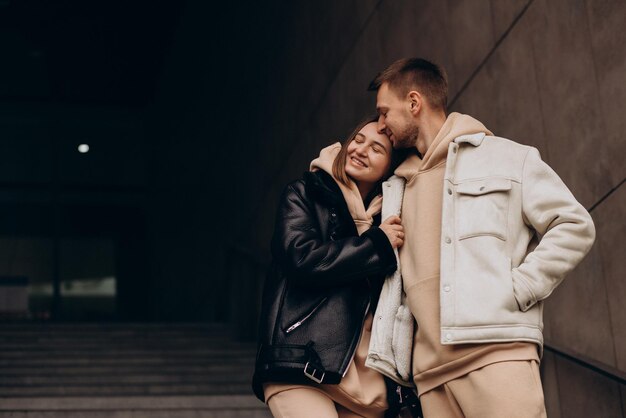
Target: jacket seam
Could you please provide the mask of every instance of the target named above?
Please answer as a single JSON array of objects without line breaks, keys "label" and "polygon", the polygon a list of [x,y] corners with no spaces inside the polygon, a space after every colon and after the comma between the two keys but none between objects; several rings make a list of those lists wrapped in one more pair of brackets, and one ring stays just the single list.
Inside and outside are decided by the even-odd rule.
[{"label": "jacket seam", "polygon": [[523,218],[527,218],[525,214],[524,213],[524,194],[525,196],[524,186],[525,182],[524,181],[524,177],[526,168],[526,164],[528,160],[528,157],[530,153],[534,148],[530,147],[527,151],[524,157],[524,160],[522,166],[521,185],[521,189],[520,206],[522,210],[522,214]]},{"label": "jacket seam", "polygon": [[497,178],[508,180],[512,182],[514,182],[518,184],[522,184],[522,180],[520,180],[516,178],[505,176],[482,176],[480,177],[476,177],[466,178],[461,181],[460,183],[457,179],[457,181],[451,181],[453,185],[458,185],[463,184],[467,182]]}]

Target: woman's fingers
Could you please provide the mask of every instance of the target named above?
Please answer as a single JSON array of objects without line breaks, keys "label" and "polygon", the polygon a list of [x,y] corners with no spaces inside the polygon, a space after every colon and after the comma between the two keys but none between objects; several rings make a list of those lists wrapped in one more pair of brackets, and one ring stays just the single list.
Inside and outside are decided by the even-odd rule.
[{"label": "woman's fingers", "polygon": [[390,226],[392,231],[404,234],[404,228],[400,225],[392,225]]},{"label": "woman's fingers", "polygon": [[380,227],[387,236],[393,248],[398,248],[403,245],[404,239],[404,229],[401,223],[400,217],[394,215],[386,219],[380,226]]}]

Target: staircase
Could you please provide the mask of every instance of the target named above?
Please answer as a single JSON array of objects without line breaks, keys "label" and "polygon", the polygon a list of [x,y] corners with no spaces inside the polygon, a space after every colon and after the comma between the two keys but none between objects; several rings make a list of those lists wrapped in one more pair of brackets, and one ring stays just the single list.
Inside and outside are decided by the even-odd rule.
[{"label": "staircase", "polygon": [[0,417],[48,418],[145,417],[155,418],[226,417],[272,417],[267,407],[253,396],[250,388],[255,352],[254,344],[233,342],[225,326],[186,324],[181,325],[161,324],[9,324],[0,326]]}]

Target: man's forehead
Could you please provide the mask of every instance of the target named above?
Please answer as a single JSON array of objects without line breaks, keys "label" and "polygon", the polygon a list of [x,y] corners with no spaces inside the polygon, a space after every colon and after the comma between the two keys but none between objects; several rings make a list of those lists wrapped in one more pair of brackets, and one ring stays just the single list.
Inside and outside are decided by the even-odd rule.
[{"label": "man's forehead", "polygon": [[377,92],[377,97],[386,96],[389,91],[388,83],[383,83],[379,88]]},{"label": "man's forehead", "polygon": [[398,99],[397,95],[390,89],[389,84],[385,81],[380,87],[377,93],[377,103],[378,105],[387,104],[395,99]]},{"label": "man's forehead", "polygon": [[387,95],[386,91],[383,90],[381,85],[381,88],[378,89],[377,96],[376,95],[377,107],[379,107],[384,106],[387,100]]}]

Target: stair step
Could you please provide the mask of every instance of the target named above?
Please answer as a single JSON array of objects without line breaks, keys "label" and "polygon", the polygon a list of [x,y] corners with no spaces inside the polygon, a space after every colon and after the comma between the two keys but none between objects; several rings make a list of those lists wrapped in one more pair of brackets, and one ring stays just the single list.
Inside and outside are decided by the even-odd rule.
[{"label": "stair step", "polygon": [[26,350],[22,352],[15,351],[7,352],[0,351],[0,361],[9,360],[14,360],[18,361],[27,360],[34,360],[43,358],[52,359],[74,358],[78,359],[82,358],[95,360],[102,359],[123,359],[136,358],[140,359],[149,358],[187,358],[191,357],[196,358],[215,358],[224,359],[245,357],[252,358],[256,357],[256,350],[246,349],[218,349],[214,348],[180,349],[173,349],[169,350],[160,348],[151,350],[147,348],[143,349],[137,348],[133,349],[121,350],[101,348],[97,350],[75,350],[71,349],[63,350],[50,350],[30,351]]},{"label": "stair step", "polygon": [[3,397],[62,396],[124,396],[147,395],[188,395],[201,394],[205,395],[222,394],[252,394],[250,379],[242,382],[234,382],[230,379],[222,381],[209,383],[171,384],[129,384],[117,383],[113,385],[84,385],[86,384],[55,386],[37,386],[33,385],[26,387],[4,387],[0,388]]},{"label": "stair step", "polygon": [[5,376],[17,377],[19,376],[80,375],[102,375],[113,374],[117,375],[121,373],[128,374],[170,374],[174,373],[183,374],[204,374],[219,373],[223,371],[252,370],[254,363],[254,358],[237,358],[224,362],[210,362],[203,364],[199,364],[195,361],[191,361],[184,363],[171,363],[159,364],[157,369],[151,364],[135,366],[131,365],[126,365],[122,367],[101,365],[75,365],[70,359],[68,365],[59,367],[47,365],[39,367],[12,366],[6,367],[0,367],[0,377]]},{"label": "stair step", "polygon": [[104,336],[80,338],[54,337],[41,337],[35,338],[10,337],[5,339],[0,338],[0,350],[17,350],[25,348],[35,349],[43,345],[47,347],[56,347],[61,348],[73,346],[88,348],[96,348],[102,344],[115,347],[151,346],[176,347],[183,347],[190,344],[199,346],[206,345],[220,345],[230,347],[253,347],[255,344],[233,342],[229,337],[188,336],[166,337],[112,337]]},{"label": "stair step", "polygon": [[[22,412],[59,413],[68,414],[73,411],[77,413],[85,413],[90,412],[107,413],[110,418],[112,412],[118,413],[119,411],[140,412],[153,414],[158,412],[165,413],[190,411],[203,411],[201,412],[236,410],[243,412],[268,412],[266,406],[252,395],[211,395],[207,396],[130,396],[108,397],[43,397],[21,398],[0,398],[0,413],[18,413]],[[265,417],[271,417],[271,415],[258,415]]]},{"label": "stair step", "polygon": [[0,324],[0,331],[15,331],[20,332],[34,330],[42,330],[51,329],[71,332],[78,331],[99,329],[112,330],[136,330],[141,332],[153,330],[172,330],[176,331],[187,330],[195,330],[199,329],[215,331],[222,331],[230,329],[229,325],[225,323],[214,323],[210,324],[204,323],[124,323],[107,322],[97,323],[34,323],[28,322],[26,323],[4,323]]},{"label": "stair step", "polygon": [[17,364],[28,367],[51,367],[94,366],[131,367],[151,365],[157,367],[161,365],[170,365],[179,364],[207,366],[218,363],[228,363],[242,361],[247,361],[255,356],[251,355],[228,357],[217,357],[207,356],[203,357],[185,356],[162,356],[145,356],[141,358],[132,357],[124,358],[98,358],[96,362],[94,358],[72,358],[66,357],[45,359],[45,357],[34,359],[25,358],[17,360],[4,360],[0,359],[0,368],[9,367],[13,367]]},{"label": "stair step", "polygon": [[216,410],[205,410],[196,408],[188,410],[165,410],[153,411],[131,410],[97,411],[33,411],[0,412],[0,418],[273,418],[267,407],[264,409],[246,410],[236,408]]},{"label": "stair step", "polygon": [[54,385],[101,384],[105,385],[124,384],[180,383],[210,383],[214,381],[250,382],[252,375],[252,369],[238,369],[224,370],[220,372],[193,374],[130,374],[114,373],[106,375],[81,375],[76,376],[72,375],[22,376],[0,375],[0,393],[3,387],[19,387]]},{"label": "stair step", "polygon": [[249,348],[234,348],[194,347],[170,349],[164,349],[160,347],[148,348],[140,348],[136,347],[127,349],[117,349],[113,347],[102,347],[92,350],[79,350],[69,347],[67,349],[41,348],[36,350],[4,351],[0,350],[0,358],[5,359],[10,359],[58,358],[68,357],[85,358],[108,358],[156,356],[194,356],[203,357],[207,356],[224,357],[230,357],[250,355],[254,355],[255,351]]},{"label": "stair step", "polygon": [[256,353],[256,344],[234,342],[227,326],[143,324],[27,324],[0,325],[0,417],[46,418],[149,417],[223,417],[271,417],[267,407],[252,395],[251,381]]}]

